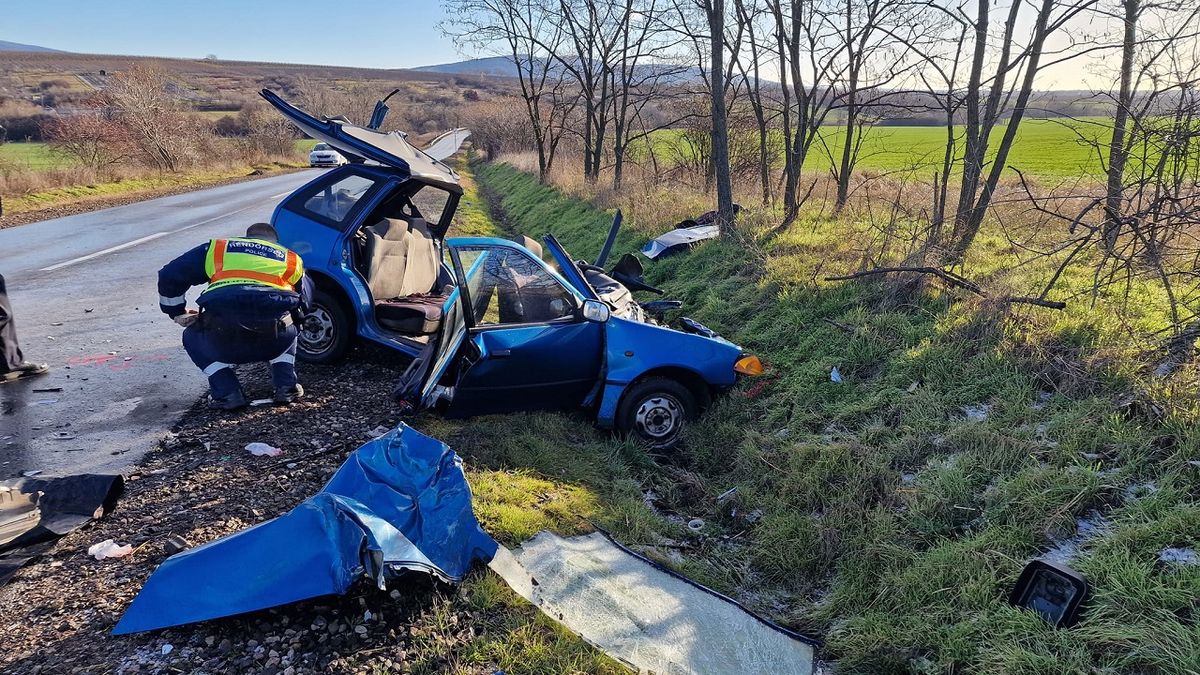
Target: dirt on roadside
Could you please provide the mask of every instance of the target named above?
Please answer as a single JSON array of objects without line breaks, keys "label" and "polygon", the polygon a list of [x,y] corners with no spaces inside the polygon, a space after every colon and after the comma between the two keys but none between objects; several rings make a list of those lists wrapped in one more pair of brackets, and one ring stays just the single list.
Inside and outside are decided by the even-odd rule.
[{"label": "dirt on roadside", "polygon": [[[299,373],[309,395],[290,407],[261,406],[234,413],[211,412],[198,403],[128,479],[127,490],[113,514],[64,537],[49,553],[22,570],[0,592],[0,671],[7,673],[216,672],[241,673],[361,672],[370,665],[371,672],[441,672],[439,659],[487,628],[488,617],[453,601],[455,591],[418,574],[392,587],[390,594],[360,584],[343,597],[310,601],[233,618],[116,638],[109,633],[154,568],[166,558],[164,544],[170,535],[182,535],[193,547],[277,516],[317,492],[350,452],[372,437],[371,430],[399,421],[389,394],[403,363],[386,353],[362,347],[366,352],[345,365],[326,367],[300,365]],[[108,539],[135,547],[132,557],[97,561],[86,555],[88,546]],[[255,366],[239,373],[250,399],[271,395],[266,368]],[[253,457],[243,448],[256,440],[284,449],[280,457]],[[413,647],[433,639],[445,644],[438,651]]]},{"label": "dirt on roadside", "polygon": [[217,187],[304,170],[302,167],[288,168],[257,169],[244,175],[198,184],[192,183],[147,190],[142,190],[113,196],[85,198],[78,201],[20,213],[6,213],[0,216],[0,229],[4,229],[37,222],[127,205],[143,201]]}]

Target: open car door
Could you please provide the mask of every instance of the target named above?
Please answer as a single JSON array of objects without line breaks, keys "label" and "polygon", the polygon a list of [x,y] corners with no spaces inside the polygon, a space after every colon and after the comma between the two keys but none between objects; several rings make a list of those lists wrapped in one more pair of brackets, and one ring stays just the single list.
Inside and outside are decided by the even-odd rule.
[{"label": "open car door", "polygon": [[437,383],[458,357],[467,333],[463,304],[460,300],[461,294],[457,288],[447,297],[443,306],[443,320],[441,328],[407,368],[393,393],[393,397],[406,409],[415,410],[433,406],[437,401]]}]

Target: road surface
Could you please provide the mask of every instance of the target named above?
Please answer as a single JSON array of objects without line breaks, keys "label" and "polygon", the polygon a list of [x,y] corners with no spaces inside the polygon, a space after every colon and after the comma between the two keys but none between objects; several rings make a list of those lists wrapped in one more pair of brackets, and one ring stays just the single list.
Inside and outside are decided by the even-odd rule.
[{"label": "road surface", "polygon": [[[138,461],[206,390],[205,379],[183,352],[180,341],[181,329],[158,310],[156,280],[158,268],[179,254],[211,238],[241,235],[250,223],[267,220],[281,199],[317,174],[313,171],[303,171],[0,230],[0,272],[6,279],[21,345],[28,360],[50,363],[52,370],[46,377],[0,385],[0,479],[37,469],[47,473],[116,472]],[[192,308],[198,288],[188,294]]]}]

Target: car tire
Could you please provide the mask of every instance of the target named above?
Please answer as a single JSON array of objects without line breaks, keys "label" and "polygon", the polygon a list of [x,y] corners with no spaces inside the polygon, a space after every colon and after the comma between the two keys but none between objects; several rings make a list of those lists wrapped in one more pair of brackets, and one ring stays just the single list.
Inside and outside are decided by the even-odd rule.
[{"label": "car tire", "polygon": [[686,422],[695,418],[698,411],[698,406],[695,395],[684,385],[673,379],[662,377],[650,377],[635,384],[625,393],[618,407],[616,423],[618,429],[622,434],[639,439],[653,449],[660,450],[671,449],[679,443]]},{"label": "car tire", "polygon": [[304,314],[298,327],[297,358],[305,363],[328,364],[340,361],[346,354],[352,344],[355,333],[353,320],[343,304],[332,294],[323,290],[315,290],[309,312]]}]

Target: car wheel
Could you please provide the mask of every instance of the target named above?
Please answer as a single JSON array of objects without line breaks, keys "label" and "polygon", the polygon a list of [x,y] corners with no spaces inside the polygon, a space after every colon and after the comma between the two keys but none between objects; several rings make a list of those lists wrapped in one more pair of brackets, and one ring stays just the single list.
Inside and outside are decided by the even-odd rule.
[{"label": "car wheel", "polygon": [[655,449],[670,449],[679,442],[685,423],[696,416],[697,410],[696,398],[690,390],[676,380],[662,377],[652,377],[635,384],[624,395],[618,409],[617,426],[622,433],[634,436]]},{"label": "car wheel", "polygon": [[325,364],[333,363],[343,358],[351,345],[354,334],[354,325],[350,316],[342,304],[332,294],[318,289],[314,294],[310,309],[304,314],[298,328],[297,356],[302,361],[310,363]]}]

